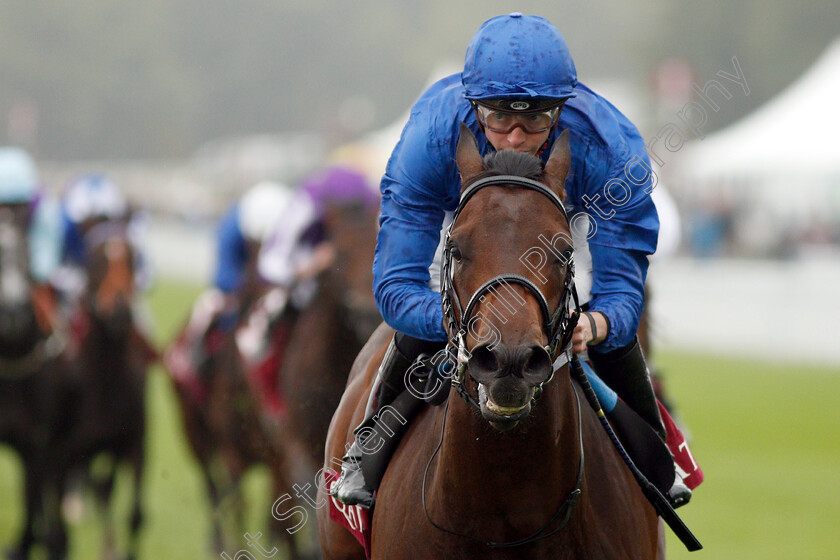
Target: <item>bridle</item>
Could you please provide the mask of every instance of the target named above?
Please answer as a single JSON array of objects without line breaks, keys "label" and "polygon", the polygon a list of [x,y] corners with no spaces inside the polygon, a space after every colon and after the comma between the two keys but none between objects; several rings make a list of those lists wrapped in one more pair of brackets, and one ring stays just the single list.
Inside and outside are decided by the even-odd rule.
[{"label": "bridle", "polygon": [[[451,378],[457,392],[468,402],[478,408],[478,404],[463,386],[469,354],[465,339],[476,307],[492,289],[516,283],[532,293],[539,304],[543,321],[542,327],[547,337],[548,343],[545,348],[553,362],[570,343],[577,317],[578,302],[574,282],[574,258],[569,258],[560,302],[555,310],[551,311],[546,297],[534,282],[518,274],[500,274],[483,283],[471,296],[466,307],[462,306],[454,285],[453,276],[451,234],[459,216],[467,204],[477,192],[486,187],[503,185],[535,191],[545,196],[559,209],[568,224],[568,216],[565,206],[557,194],[538,181],[513,175],[499,175],[480,179],[469,185],[463,192],[445,236],[441,274],[441,293],[444,317],[447,324],[450,337],[449,347],[454,345],[458,366]],[[570,311],[570,301],[574,297],[576,313]]]}]

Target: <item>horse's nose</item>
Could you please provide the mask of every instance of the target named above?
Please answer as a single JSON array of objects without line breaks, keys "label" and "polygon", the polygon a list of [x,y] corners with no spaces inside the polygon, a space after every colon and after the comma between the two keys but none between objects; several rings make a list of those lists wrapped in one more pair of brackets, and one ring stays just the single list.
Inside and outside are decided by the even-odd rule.
[{"label": "horse's nose", "polygon": [[483,343],[473,349],[468,364],[472,377],[480,383],[487,385],[493,380],[509,375],[523,379],[529,386],[536,386],[548,380],[552,372],[552,363],[547,351],[541,346],[537,344],[529,344],[510,347],[503,344],[499,344],[492,347]]}]

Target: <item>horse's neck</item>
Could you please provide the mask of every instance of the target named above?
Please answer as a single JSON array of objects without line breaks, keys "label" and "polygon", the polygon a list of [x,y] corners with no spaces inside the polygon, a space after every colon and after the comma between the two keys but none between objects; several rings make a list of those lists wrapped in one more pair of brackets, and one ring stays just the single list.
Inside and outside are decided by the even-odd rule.
[{"label": "horse's neck", "polygon": [[131,328],[126,328],[124,332],[117,332],[106,327],[93,317],[90,317],[90,329],[86,336],[86,347],[88,351],[89,359],[97,363],[114,364],[124,366],[127,355],[126,352],[131,335]]},{"label": "horse's neck", "polygon": [[340,281],[336,278],[328,273],[322,277],[316,294],[309,306],[312,310],[324,317],[330,328],[348,332],[353,329],[349,324],[341,296],[343,287]]},{"label": "horse's neck", "polygon": [[548,500],[548,509],[555,508],[576,486],[580,472],[580,441],[578,403],[566,373],[556,375],[536,404],[530,418],[509,432],[503,433],[496,432],[468,405],[458,398],[452,401],[446,423],[446,429],[434,477],[434,486],[441,490],[448,507],[464,508],[466,514],[471,506],[486,509],[487,500],[500,505],[502,510],[509,513],[519,507],[527,509],[534,507],[521,497],[539,495],[556,496],[558,500]]}]

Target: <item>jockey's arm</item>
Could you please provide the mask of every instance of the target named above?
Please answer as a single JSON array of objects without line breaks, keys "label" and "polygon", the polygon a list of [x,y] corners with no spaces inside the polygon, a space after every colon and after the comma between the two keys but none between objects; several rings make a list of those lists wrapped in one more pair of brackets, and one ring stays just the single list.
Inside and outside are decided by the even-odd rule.
[{"label": "jockey's arm", "polygon": [[443,150],[429,136],[427,128],[412,118],[406,126],[401,140],[391,157],[381,184],[382,195],[380,224],[374,262],[374,293],[379,310],[387,323],[398,331],[423,340],[434,341],[446,340],[440,294],[429,289],[429,269],[439,242],[448,182],[459,184],[454,164],[447,165]]},{"label": "jockey's arm", "polygon": [[221,219],[217,228],[216,265],[213,280],[214,286],[224,293],[232,293],[239,287],[240,279],[245,260],[245,240],[238,223],[238,203],[228,210]]},{"label": "jockey's arm", "polygon": [[51,198],[43,197],[38,202],[33,211],[28,234],[29,240],[29,255],[31,272],[35,281],[42,284],[48,282],[59,267],[65,232],[58,203]]},{"label": "jockey's arm", "polygon": [[[595,224],[595,229],[589,240],[589,249],[592,259],[593,282],[589,309],[593,322],[587,317],[581,317],[573,341],[576,352],[593,345],[598,352],[605,352],[628,345],[636,335],[644,301],[644,284],[648,268],[648,255],[655,251],[659,224],[657,213],[649,192],[655,185],[655,176],[652,172],[640,138],[637,134],[629,134],[622,139],[626,148],[621,150],[610,147],[611,153],[604,155],[602,149],[591,147],[586,157],[582,188],[577,192],[581,204]],[[592,324],[598,336],[592,339]],[[609,185],[614,185],[611,196],[607,191]]]}]

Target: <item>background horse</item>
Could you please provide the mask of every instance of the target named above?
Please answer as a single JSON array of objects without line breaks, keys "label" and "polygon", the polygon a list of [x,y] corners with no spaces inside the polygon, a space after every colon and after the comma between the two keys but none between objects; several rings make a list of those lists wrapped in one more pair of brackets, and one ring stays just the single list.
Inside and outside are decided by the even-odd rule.
[{"label": "background horse", "polygon": [[72,315],[73,331],[80,348],[76,361],[82,387],[78,400],[73,403],[72,435],[62,443],[62,450],[74,463],[83,480],[91,483],[104,524],[105,555],[114,558],[116,545],[113,520],[116,516],[111,499],[118,466],[124,463],[129,466],[133,477],[128,549],[124,557],[133,558],[137,556],[138,538],[142,517],[142,481],[144,460],[146,372],[157,356],[138,329],[135,317],[135,253],[127,234],[127,222],[123,220],[96,220],[85,225],[86,273],[87,285]]},{"label": "background horse", "polygon": [[[329,422],[338,403],[354,356],[381,319],[372,296],[372,261],[376,230],[376,209],[374,205],[336,201],[329,204],[316,228],[321,241],[316,251],[330,256],[309,269],[309,275],[316,276],[317,292],[301,310],[290,304],[281,315],[273,320],[268,338],[273,346],[268,353],[276,357],[257,366],[248,363],[240,356],[241,363],[230,371],[245,372],[238,376],[237,391],[242,388],[241,381],[247,379],[251,404],[242,408],[260,415],[261,429],[251,428],[251,434],[241,433],[234,441],[258,437],[262,446],[266,435],[273,450],[264,454],[275,481],[275,497],[292,496],[292,483],[299,482],[307,493],[307,483],[313,483],[321,461]],[[277,502],[273,512],[272,531],[286,539],[290,550],[314,548],[315,542],[295,540],[295,535],[307,536],[313,533],[299,533],[301,517],[279,510],[284,502]],[[265,382],[255,382],[254,368],[268,366],[279,369],[271,378],[277,380],[276,393],[267,400]],[[258,305],[246,310],[241,322],[244,326],[254,321],[253,315],[264,313],[264,307]],[[281,410],[267,410],[266,403],[272,400],[281,404]],[[302,499],[289,508],[306,507],[307,501]],[[316,493],[309,485],[309,497],[315,499]]]},{"label": "background horse", "polygon": [[[260,248],[260,242],[248,240],[246,244],[246,264],[241,286],[233,296],[236,300],[234,317],[217,317],[202,341],[208,356],[199,373],[201,388],[200,395],[181,381],[173,378],[188,441],[198,462],[210,500],[213,546],[217,554],[241,545],[246,530],[244,526],[245,503],[241,486],[242,478],[252,466],[268,465],[271,477],[272,493],[278,496],[291,492],[291,486],[279,470],[285,461],[266,433],[257,404],[251,397],[244,364],[238,349],[235,337],[236,327],[247,318],[249,310],[267,289],[257,273],[257,259]],[[276,531],[273,536],[284,540],[291,559],[299,558],[294,536]],[[235,324],[218,324],[219,320]]]},{"label": "background horse", "polygon": [[[552,345],[568,335],[568,262],[571,251],[569,224],[559,202],[570,163],[567,134],[559,140],[544,170],[536,157],[507,151],[488,157],[486,170],[471,133],[463,125],[456,158],[464,186],[483,184],[463,198],[447,245],[444,293],[452,308],[444,307],[451,337],[464,327],[466,335],[451,341],[466,359],[461,388],[476,405],[450,396],[447,406],[422,410],[403,438],[380,485],[372,520],[372,558],[393,560],[430,558],[635,559],[657,557],[660,530],[656,515],[571,379],[568,363],[554,371]],[[329,432],[326,457],[340,457],[362,417],[370,385],[393,331],[384,327],[377,330],[359,356]],[[347,530],[330,520],[326,507],[318,511],[322,548],[327,559],[364,559],[364,552]],[[539,246],[541,237],[553,242],[542,251],[548,265],[539,276],[519,258]],[[479,180],[492,175],[508,175],[494,183]]]},{"label": "background horse", "polygon": [[286,455],[304,462],[301,468],[313,477],[323,461],[325,441],[331,418],[340,401],[353,360],[374,330],[382,321],[372,294],[372,270],[377,228],[377,209],[368,204],[335,204],[327,209],[323,222],[326,237],[334,250],[334,260],[319,277],[318,293],[297,319],[278,376],[280,394],[285,396],[287,413],[274,432],[274,439]]},{"label": "background horse", "polygon": [[17,559],[28,558],[30,550],[38,542],[46,544],[50,560],[65,559],[67,550],[67,537],[60,510],[61,491],[66,471],[65,459],[58,451],[58,443],[64,439],[70,423],[65,414],[66,404],[74,400],[75,382],[65,355],[65,333],[50,317],[37,312],[32,283],[29,273],[27,231],[30,210],[28,205],[0,205],[0,440],[10,444],[21,458],[25,483],[25,519],[21,536],[10,556]]}]

